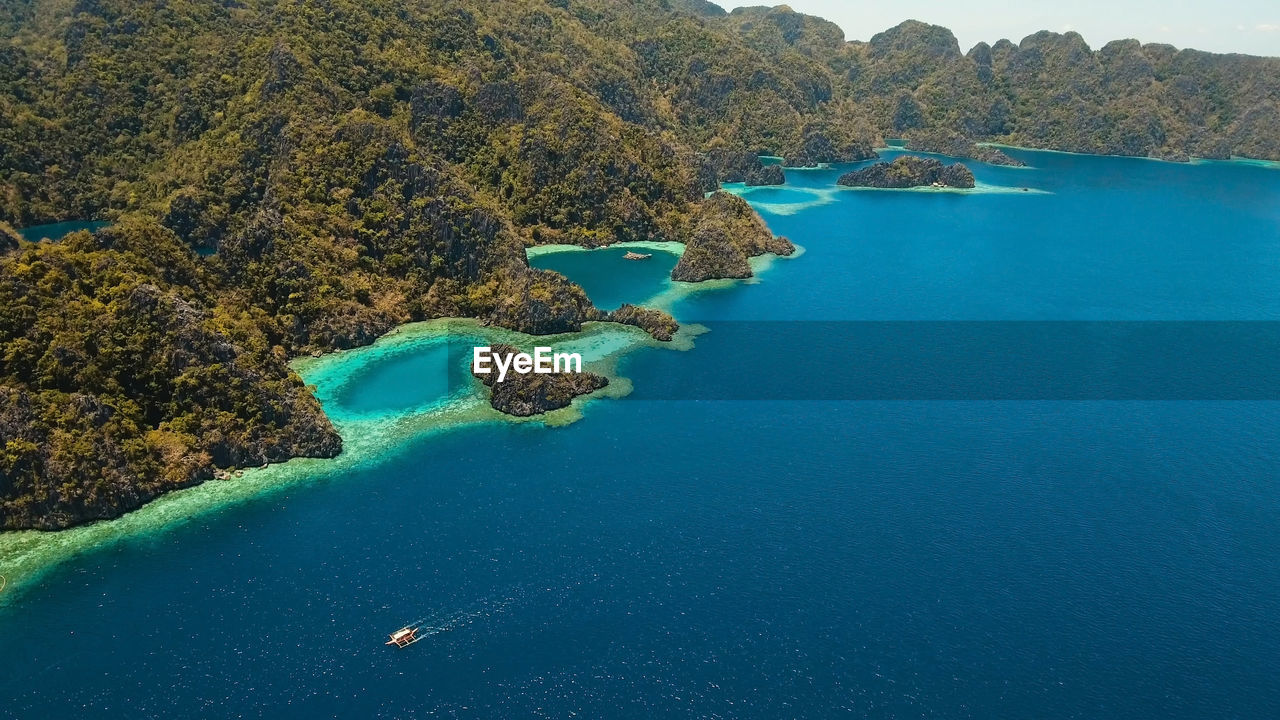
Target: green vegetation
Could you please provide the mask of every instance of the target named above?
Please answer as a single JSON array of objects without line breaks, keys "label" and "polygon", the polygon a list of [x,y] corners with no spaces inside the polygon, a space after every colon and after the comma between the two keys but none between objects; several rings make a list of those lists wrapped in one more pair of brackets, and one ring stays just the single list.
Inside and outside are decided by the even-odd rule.
[{"label": "green vegetation", "polygon": [[1129,40],[1113,42],[1093,52],[1077,33],[1039,32],[1015,44],[1003,39],[992,46],[981,43],[962,56],[953,34],[943,28],[909,21],[872,38],[870,42],[848,44],[836,66],[845,68],[853,97],[871,106],[876,123],[890,134],[931,143],[939,132],[953,132],[974,139],[1069,151],[1171,158],[1246,156],[1280,160],[1280,59],[1212,54]]},{"label": "green vegetation", "polygon": [[[557,372],[542,374],[517,372],[513,369],[499,382],[496,368],[486,373],[473,373],[490,391],[490,405],[503,413],[519,417],[527,417],[542,414],[569,406],[575,397],[588,394],[608,386],[608,378],[592,372]],[[523,351],[511,345],[499,344],[492,346],[491,351],[495,356],[511,357]]]},{"label": "green vegetation", "polygon": [[854,187],[891,188],[897,189],[930,186],[961,188],[975,188],[975,179],[972,173],[965,165],[958,163],[946,165],[936,158],[902,155],[889,162],[881,162],[845,174],[838,179],[838,185]]},{"label": "green vegetation", "polygon": [[690,232],[683,239],[686,249],[672,272],[672,278],[678,281],[697,282],[713,279],[736,278],[747,278],[753,275],[747,258],[769,253],[784,256],[790,256],[796,250],[791,242],[785,238],[774,236],[761,219],[741,197],[720,191],[711,195],[702,203],[690,224]]},{"label": "green vegetation", "polygon": [[664,342],[670,341],[679,329],[679,323],[668,313],[661,310],[636,306],[625,302],[617,309],[604,314],[601,319],[621,324],[634,326],[643,329],[654,339]]},{"label": "green vegetation", "polygon": [[1024,166],[1024,163],[1013,158],[997,148],[978,145],[970,138],[955,132],[922,130],[913,132],[906,144],[907,149],[918,151],[943,154],[958,157],[969,158],[993,165]]},{"label": "green vegetation", "polygon": [[0,345],[5,351],[0,363],[0,517],[3,527],[59,527],[89,518],[110,517],[166,491],[211,478],[211,467],[258,465],[299,455],[334,456],[342,444],[317,403],[287,366],[285,353],[271,347],[252,316],[202,301],[210,279],[188,247],[158,223],[128,223],[94,234],[79,232],[59,243],[29,244],[4,260],[0,277]]},{"label": "green vegetation", "polygon": [[7,223],[0,221],[0,253],[7,252],[18,248],[22,240],[21,236],[12,226]]},{"label": "green vegetation", "polygon": [[[782,172],[755,157],[766,152],[800,165],[866,158],[886,136],[977,154],[973,141],[992,140],[1060,149],[1170,157],[1243,155],[1280,160],[1280,60],[1215,55],[1122,41],[1091,52],[1076,35],[1046,33],[961,53],[950,31],[909,21],[864,43],[846,43],[835,25],[781,8],[746,8],[729,13],[701,0],[24,0],[0,6],[0,428],[0,527],[53,527],[118,514],[165,490],[211,477],[215,469],[338,451],[336,435],[284,361],[288,356],[362,345],[404,321],[462,315],[534,333],[564,332],[601,317],[579,288],[558,275],[529,269],[523,248],[545,242],[598,246],[626,240],[678,240],[689,246],[675,274],[685,280],[747,276],[751,255],[791,252],[740,199],[706,194],[728,179],[776,184]],[[40,247],[20,241],[11,228],[90,217],[114,221],[113,229]],[[675,321],[634,311],[618,318],[662,335]]]}]

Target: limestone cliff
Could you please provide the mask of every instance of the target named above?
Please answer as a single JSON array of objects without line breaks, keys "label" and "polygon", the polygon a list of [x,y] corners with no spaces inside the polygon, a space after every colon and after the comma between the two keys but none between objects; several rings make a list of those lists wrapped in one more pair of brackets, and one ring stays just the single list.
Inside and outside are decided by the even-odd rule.
[{"label": "limestone cliff", "polygon": [[774,236],[756,212],[741,198],[726,192],[716,192],[703,202],[691,220],[686,242],[686,250],[672,272],[672,278],[679,281],[696,282],[713,279],[747,278],[753,275],[747,258],[769,253],[784,256],[790,255],[796,250],[788,239]]}]

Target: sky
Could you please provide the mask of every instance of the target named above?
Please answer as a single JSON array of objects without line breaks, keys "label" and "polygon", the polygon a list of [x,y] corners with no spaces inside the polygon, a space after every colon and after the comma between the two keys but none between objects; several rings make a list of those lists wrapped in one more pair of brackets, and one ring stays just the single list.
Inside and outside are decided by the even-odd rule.
[{"label": "sky", "polygon": [[[950,27],[965,52],[979,41],[992,43],[1004,37],[1016,42],[1038,30],[1078,31],[1095,50],[1113,39],[1129,38],[1215,52],[1235,52],[1259,55],[1280,56],[1280,0],[982,0],[785,0],[796,11],[823,17],[840,25],[849,40],[863,40],[908,18]],[[731,0],[719,0],[726,9],[739,5]],[[750,4],[780,4],[783,0],[763,1]]]}]

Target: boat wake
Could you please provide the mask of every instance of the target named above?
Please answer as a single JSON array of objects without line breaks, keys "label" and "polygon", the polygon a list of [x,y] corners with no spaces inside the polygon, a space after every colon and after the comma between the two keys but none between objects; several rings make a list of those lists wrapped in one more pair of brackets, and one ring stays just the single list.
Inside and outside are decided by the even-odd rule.
[{"label": "boat wake", "polygon": [[[501,593],[480,599],[467,608],[448,613],[442,612],[422,617],[404,625],[401,632],[410,630],[413,643],[428,637],[460,629],[508,611],[514,607],[527,602],[556,600],[555,605],[559,608],[565,599],[585,585],[598,581],[600,576],[592,572],[563,584],[549,584],[532,587],[525,585],[514,586]],[[392,634],[393,643],[396,637]]]},{"label": "boat wake", "polygon": [[497,599],[482,599],[475,607],[448,614],[440,614],[423,617],[405,626],[418,628],[418,637],[427,637],[462,628],[472,624],[477,621],[500,613],[517,601],[518,597],[506,597]]}]

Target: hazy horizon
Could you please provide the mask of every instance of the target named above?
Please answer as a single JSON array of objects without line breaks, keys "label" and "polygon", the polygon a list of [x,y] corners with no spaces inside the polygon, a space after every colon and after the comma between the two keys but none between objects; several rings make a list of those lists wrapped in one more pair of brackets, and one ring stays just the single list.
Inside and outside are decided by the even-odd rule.
[{"label": "hazy horizon", "polygon": [[[1040,30],[1080,32],[1091,48],[1098,49],[1114,39],[1135,38],[1144,43],[1167,43],[1178,47],[1221,53],[1280,56],[1280,4],[1270,0],[1224,0],[1169,7],[1158,0],[1079,0],[1070,4],[1037,2],[1014,4],[992,0],[974,0],[963,5],[935,0],[901,0],[893,3],[862,0],[793,0],[786,3],[796,11],[825,18],[841,26],[848,40],[864,40],[909,18],[947,27],[955,34],[964,52],[980,42],[992,43],[1004,38],[1016,42]],[[721,0],[720,5],[729,10],[744,4]]]}]

